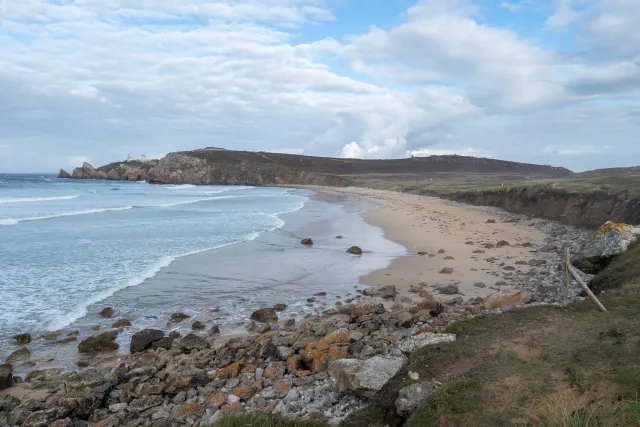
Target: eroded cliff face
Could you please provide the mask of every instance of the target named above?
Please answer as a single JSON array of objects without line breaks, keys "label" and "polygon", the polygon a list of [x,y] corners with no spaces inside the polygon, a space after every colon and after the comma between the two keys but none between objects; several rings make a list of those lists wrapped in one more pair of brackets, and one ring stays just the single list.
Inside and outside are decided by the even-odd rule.
[{"label": "eroded cliff face", "polygon": [[[91,165],[85,162],[81,167],[74,169],[71,177],[75,179],[98,179],[136,181],[147,181],[151,183],[172,184],[222,185],[274,185],[278,184],[343,186],[347,185],[347,181],[342,178],[332,175],[300,171],[275,163],[259,163],[242,160],[236,161],[217,162],[185,153],[171,153],[160,160],[146,162],[132,161],[110,164],[96,169]],[[61,170],[59,177],[69,177],[65,171]]]},{"label": "eroded cliff face", "polygon": [[558,221],[563,223],[582,228],[595,229],[607,221],[622,222],[635,225],[640,224],[640,197],[632,197],[626,192],[615,194],[603,193],[587,193],[583,194],[549,191],[529,193],[517,191],[499,191],[469,194],[464,193],[457,195],[447,196],[447,198],[460,202],[481,206],[495,206],[510,212]]}]

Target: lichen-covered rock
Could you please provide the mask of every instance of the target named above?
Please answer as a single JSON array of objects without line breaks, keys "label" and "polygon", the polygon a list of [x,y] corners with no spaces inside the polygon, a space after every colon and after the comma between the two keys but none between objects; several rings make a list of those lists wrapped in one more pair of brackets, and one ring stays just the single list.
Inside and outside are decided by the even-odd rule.
[{"label": "lichen-covered rock", "polygon": [[574,266],[586,273],[592,274],[596,274],[605,268],[614,257],[627,251],[630,245],[631,245],[640,239],[640,226],[633,226],[622,223],[617,223],[609,221],[604,224],[592,235],[590,239],[585,240],[579,249],[573,256],[571,261]]},{"label": "lichen-covered rock", "polygon": [[435,391],[435,385],[431,382],[423,382],[419,383],[416,383],[403,388],[399,392],[395,404],[397,414],[403,417],[407,417],[423,402],[427,399],[429,395]]},{"label": "lichen-covered rock", "polygon": [[456,334],[451,334],[424,333],[411,337],[409,337],[397,342],[396,347],[404,353],[409,354],[426,346],[446,342],[452,342],[456,340]]},{"label": "lichen-covered rock", "polygon": [[349,392],[363,397],[372,398],[376,392],[380,391],[384,386],[402,367],[407,359],[397,357],[387,356],[376,356],[365,360],[351,359],[342,359],[334,361],[329,367],[329,372],[335,383],[336,390],[341,393]]},{"label": "lichen-covered rock", "polygon": [[130,348],[130,353],[135,353],[140,352],[148,348],[155,342],[161,340],[164,336],[164,332],[160,330],[154,329],[145,329],[134,334],[131,339]]}]

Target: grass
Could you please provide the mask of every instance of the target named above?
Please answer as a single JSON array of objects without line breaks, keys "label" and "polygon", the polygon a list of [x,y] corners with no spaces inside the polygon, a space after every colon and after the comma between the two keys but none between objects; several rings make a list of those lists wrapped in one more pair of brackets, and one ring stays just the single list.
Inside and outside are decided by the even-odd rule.
[{"label": "grass", "polygon": [[327,421],[322,420],[310,420],[306,421],[300,420],[293,420],[282,417],[255,413],[246,413],[242,414],[231,414],[216,422],[211,427],[328,427]]},{"label": "grass", "polygon": [[630,248],[627,252],[617,257],[601,272],[589,283],[590,287],[596,292],[600,292],[607,289],[618,288],[623,284],[634,280],[634,278],[640,278],[640,242]]},{"label": "grass", "polygon": [[[640,382],[640,285],[628,285],[601,295],[601,300],[608,309],[607,313],[599,313],[590,301],[579,301],[565,309],[529,308],[502,314],[474,318],[458,327],[461,334],[456,342],[428,347],[412,355],[407,367],[395,377],[369,407],[349,419],[345,426],[352,427],[381,425],[416,427],[455,426],[525,426],[529,425],[554,426],[640,426],[638,393]],[[406,421],[395,415],[394,401],[398,390],[412,382],[407,375],[408,369],[419,373],[421,379],[435,378],[444,384]]]}]

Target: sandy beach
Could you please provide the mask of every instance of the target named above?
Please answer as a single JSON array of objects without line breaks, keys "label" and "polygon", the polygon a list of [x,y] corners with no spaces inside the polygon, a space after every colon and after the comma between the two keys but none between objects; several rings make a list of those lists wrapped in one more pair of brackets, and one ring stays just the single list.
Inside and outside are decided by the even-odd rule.
[{"label": "sandy beach", "polygon": [[[355,188],[338,189],[332,188],[315,188],[322,198],[347,197],[375,204],[378,208],[367,211],[362,215],[367,222],[383,229],[387,238],[406,247],[409,254],[394,259],[389,266],[359,278],[361,284],[376,286],[395,285],[400,295],[414,299],[418,298],[418,294],[409,292],[410,287],[423,283],[440,299],[448,301],[461,294],[440,294],[437,290],[438,286],[455,284],[466,299],[479,297],[486,298],[497,293],[505,294],[515,290],[514,279],[526,272],[531,261],[535,259],[536,252],[529,245],[542,242],[547,236],[536,228],[509,220],[512,215],[499,211],[462,205],[435,198],[378,190]],[[451,273],[443,274],[444,269],[452,269]],[[507,241],[508,245],[503,246],[498,243]]]}]

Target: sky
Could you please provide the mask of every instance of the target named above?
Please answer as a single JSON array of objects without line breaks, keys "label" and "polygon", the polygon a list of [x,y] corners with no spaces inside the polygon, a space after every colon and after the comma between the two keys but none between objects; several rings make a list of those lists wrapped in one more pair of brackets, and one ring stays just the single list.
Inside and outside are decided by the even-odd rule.
[{"label": "sky", "polygon": [[155,159],[169,152],[211,146],[242,150],[258,150],[338,157],[379,158],[456,154],[565,166],[575,171],[640,164],[640,0],[48,0],[0,0],[0,172],[54,171],[76,167],[86,160],[96,166],[144,154]]}]

